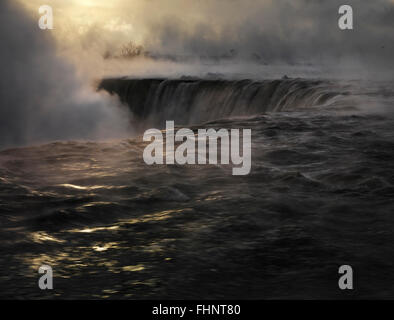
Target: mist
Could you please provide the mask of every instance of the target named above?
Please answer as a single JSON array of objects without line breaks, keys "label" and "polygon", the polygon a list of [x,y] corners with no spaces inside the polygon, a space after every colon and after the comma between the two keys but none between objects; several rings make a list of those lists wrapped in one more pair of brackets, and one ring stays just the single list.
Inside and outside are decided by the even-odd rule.
[{"label": "mist", "polygon": [[[152,77],[156,76],[177,77],[184,75],[203,76],[214,73],[237,78],[273,78],[288,75],[292,77],[337,77],[341,78],[364,77],[382,78],[391,77],[394,64],[394,2],[389,0],[380,0],[372,2],[353,0],[346,2],[354,7],[354,31],[341,31],[338,27],[338,9],[342,1],[320,1],[300,0],[258,1],[220,0],[195,2],[174,0],[164,3],[160,1],[117,1],[115,7],[103,10],[109,12],[111,18],[107,21],[94,21],[86,26],[81,33],[76,32],[77,25],[59,10],[68,5],[72,8],[77,4],[71,4],[48,1],[48,5],[53,5],[55,14],[55,30],[40,30],[37,25],[37,9],[33,4],[35,16],[8,0],[0,3],[0,32],[3,49],[0,55],[0,62],[3,73],[0,82],[0,148],[65,139],[99,139],[123,136],[130,132],[127,110],[120,107],[117,99],[94,91],[92,81],[108,76]],[[150,55],[129,60],[115,59],[104,60],[103,55],[106,50],[114,50],[128,40],[144,46]]]},{"label": "mist", "polygon": [[[62,23],[59,27],[63,29],[63,35],[78,34],[71,40],[75,59],[80,61],[80,54],[84,55],[89,64],[100,65],[100,69],[92,66],[91,70],[106,70],[102,73],[113,74],[118,70],[118,74],[143,74],[140,68],[146,66],[146,73],[151,74],[150,68],[164,75],[182,67],[186,72],[199,73],[201,69],[209,69],[213,65],[216,72],[230,73],[234,70],[246,70],[264,66],[313,66],[323,74],[332,74],[340,77],[352,75],[356,77],[392,77],[391,71],[394,66],[394,2],[390,0],[365,1],[359,0],[340,1],[300,0],[220,0],[200,1],[170,0],[165,2],[156,0],[146,1],[137,0],[132,2],[119,0],[111,7],[105,8],[108,14],[102,17],[103,9],[99,10],[102,4],[97,2],[97,17],[83,25],[83,32],[77,33],[78,25]],[[129,41],[144,46],[149,58],[136,61],[104,61],[103,56],[107,51],[114,52],[123,44]],[[339,7],[344,4],[352,5],[354,17],[354,29],[343,31],[338,28]],[[66,19],[59,10],[58,19]],[[63,8],[54,1],[54,8]],[[66,51],[66,45],[63,40],[60,44]]]},{"label": "mist", "polygon": [[0,148],[45,142],[63,139],[96,139],[116,137],[126,134],[128,127],[128,121],[121,108],[116,105],[120,103],[116,99],[102,93],[96,93],[89,79],[85,79],[79,76],[74,66],[58,55],[51,31],[39,29],[36,20],[32,18],[21,8],[7,0],[0,2],[0,37],[2,41],[2,49],[0,53],[0,64],[2,72],[0,79]]},{"label": "mist", "polygon": [[[287,63],[330,63],[356,59],[362,63],[387,64],[393,65],[394,3],[388,0],[369,1],[353,0],[344,2],[339,0],[329,1],[294,0],[264,1],[227,1],[217,0],[215,1],[203,1],[200,7],[196,4],[190,8],[177,2],[180,7],[172,15],[164,9],[161,16],[147,22],[147,45],[150,49],[171,54],[175,52],[188,55],[193,54],[203,56],[224,56],[242,59],[252,59],[268,63],[278,62]],[[338,28],[338,8],[344,4],[352,5],[354,15],[354,29],[350,31],[343,31]],[[186,13],[180,15],[181,10]]]}]

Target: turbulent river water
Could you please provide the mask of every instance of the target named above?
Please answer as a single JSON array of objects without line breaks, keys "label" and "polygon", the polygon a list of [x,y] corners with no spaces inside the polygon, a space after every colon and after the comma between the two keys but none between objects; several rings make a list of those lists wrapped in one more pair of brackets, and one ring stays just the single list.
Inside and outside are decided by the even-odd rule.
[{"label": "turbulent river water", "polygon": [[[176,125],[192,128],[252,128],[252,169],[248,176],[232,176],[228,165],[146,165],[142,158],[145,143],[140,136],[114,141],[61,141],[48,144],[0,151],[0,298],[128,298],[132,299],[161,298],[251,298],[394,298],[394,85],[388,82],[288,79],[273,80],[163,79],[121,79],[103,79],[100,88],[117,95],[133,115],[132,125],[140,131],[153,127],[164,128],[166,120],[174,120]],[[345,292],[338,289],[338,267],[345,264],[353,266],[355,290]],[[54,291],[38,289],[38,266],[49,263],[54,273]]]}]

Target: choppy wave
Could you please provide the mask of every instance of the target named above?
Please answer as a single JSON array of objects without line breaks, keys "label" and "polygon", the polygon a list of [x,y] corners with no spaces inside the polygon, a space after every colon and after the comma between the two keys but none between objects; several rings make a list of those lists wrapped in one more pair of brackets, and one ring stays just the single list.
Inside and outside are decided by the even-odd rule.
[{"label": "choppy wave", "polygon": [[[228,165],[160,165],[147,167],[142,158],[145,143],[140,137],[106,142],[65,141],[0,151],[0,246],[0,298],[53,298],[52,292],[37,290],[37,269],[42,263],[54,267],[56,298],[196,298],[343,298],[343,292],[337,289],[338,265],[349,264],[356,270],[358,287],[352,294],[359,298],[394,298],[393,212],[394,208],[394,127],[392,86],[369,83],[363,90],[358,83],[352,85],[318,80],[235,81],[171,80],[149,80],[108,80],[105,85],[127,102],[137,118],[158,123],[168,116],[173,116],[177,123],[198,122],[193,128],[250,128],[252,132],[252,169],[248,176],[232,176]],[[382,101],[391,112],[376,112]],[[358,109],[361,100],[369,112]],[[203,110],[204,101],[210,107]]]}]

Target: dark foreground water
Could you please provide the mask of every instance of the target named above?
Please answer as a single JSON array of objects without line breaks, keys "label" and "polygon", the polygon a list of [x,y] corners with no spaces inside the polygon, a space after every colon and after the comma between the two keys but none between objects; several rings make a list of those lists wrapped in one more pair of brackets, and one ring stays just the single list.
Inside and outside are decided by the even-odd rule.
[{"label": "dark foreground water", "polygon": [[[252,128],[252,170],[248,176],[233,176],[229,165],[188,165],[148,166],[143,162],[142,153],[145,146],[141,137],[113,142],[57,142],[39,146],[0,151],[0,298],[127,298],[131,299],[160,298],[196,299],[215,298],[394,298],[394,139],[393,94],[389,86],[364,87],[362,94],[347,86],[337,95],[321,96],[327,93],[327,86],[318,94],[301,82],[299,98],[303,99],[311,92],[306,109],[297,99],[297,108],[288,108],[235,118],[228,114],[226,119],[203,122],[193,128]],[[346,263],[354,268],[354,291],[342,292],[338,287],[338,267]],[[38,266],[48,263],[54,270],[54,291],[43,291],[38,288]],[[321,106],[310,106],[318,100]]]}]

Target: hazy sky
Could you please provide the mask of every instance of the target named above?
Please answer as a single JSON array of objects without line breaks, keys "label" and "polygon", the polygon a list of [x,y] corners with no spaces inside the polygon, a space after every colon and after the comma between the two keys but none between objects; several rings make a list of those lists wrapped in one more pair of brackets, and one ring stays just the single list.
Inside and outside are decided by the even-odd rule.
[{"label": "hazy sky", "polygon": [[[378,64],[392,63],[394,52],[394,0],[377,0],[373,1],[357,0],[333,0],[327,1],[317,0],[153,0],[48,0],[44,2],[54,7],[55,29],[51,32],[59,42],[59,48],[68,47],[71,43],[74,48],[94,51],[101,54],[108,49],[112,49],[130,40],[143,45],[151,52],[176,55],[212,56],[226,54],[234,49],[240,58],[248,58],[257,54],[265,61],[297,62],[301,61],[310,62],[324,60],[338,61],[340,59],[368,61]],[[338,27],[338,7],[343,4],[353,5],[354,15],[354,31],[341,31]],[[37,8],[42,4],[42,0],[18,0],[23,2],[32,14],[38,16]]]}]

